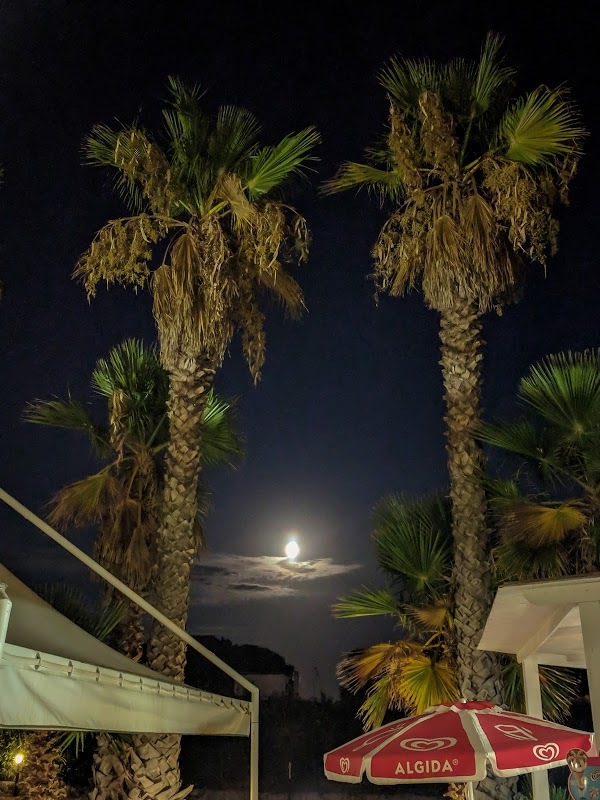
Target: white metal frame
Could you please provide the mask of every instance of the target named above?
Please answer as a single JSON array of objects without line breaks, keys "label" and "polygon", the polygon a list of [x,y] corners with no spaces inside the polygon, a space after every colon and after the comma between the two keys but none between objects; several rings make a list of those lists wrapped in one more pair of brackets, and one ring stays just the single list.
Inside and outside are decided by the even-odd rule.
[{"label": "white metal frame", "polygon": [[[142,609],[248,691],[251,695],[250,756],[250,800],[258,800],[259,690],[256,686],[218,657],[135,592],[105,569],[0,487],[0,499],[44,533]],[[10,601],[0,586],[0,655],[2,650],[10,611]]]},{"label": "white metal frame", "polygon": [[[583,668],[587,670],[592,717],[594,731],[600,736],[600,573],[559,579],[516,584],[507,584],[498,590],[479,648],[515,654],[522,666],[527,714],[543,718],[539,675],[539,664]],[[562,654],[558,650],[552,651],[552,637],[576,607],[579,613],[583,654],[579,645],[576,652]],[[541,771],[532,774],[535,800],[549,800],[547,772]],[[515,627],[531,613],[535,614],[536,628],[530,630],[526,639],[515,633]],[[514,618],[509,620],[511,605],[508,598],[517,591],[526,602],[526,610],[520,607]],[[494,624],[490,622],[496,612]]]}]

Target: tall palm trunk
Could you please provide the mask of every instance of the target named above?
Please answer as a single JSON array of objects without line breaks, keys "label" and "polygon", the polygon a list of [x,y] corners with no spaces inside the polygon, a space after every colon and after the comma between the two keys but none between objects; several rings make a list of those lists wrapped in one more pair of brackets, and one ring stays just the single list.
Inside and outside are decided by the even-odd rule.
[{"label": "tall palm trunk", "polygon": [[67,800],[67,789],[60,775],[61,759],[56,744],[56,731],[34,731],[29,737],[27,758],[24,764],[20,781],[20,793],[30,800]]},{"label": "tall palm trunk", "polygon": [[[157,608],[178,625],[185,628],[187,619],[191,568],[196,549],[194,529],[197,506],[197,486],[200,469],[201,443],[201,425],[207,396],[216,371],[201,360],[181,358],[175,365],[167,365],[170,381],[168,408],[169,418],[169,443],[166,455],[161,526],[159,530],[157,569],[151,586]],[[178,800],[186,796],[192,787],[180,791],[179,755],[180,749],[180,736],[134,736],[132,774],[136,788],[129,793],[131,800],[147,797],[157,800]],[[147,660],[151,667],[172,679],[183,681],[186,657],[185,644],[176,636],[156,622],[152,627]]]},{"label": "tall palm trunk", "polygon": [[[453,308],[442,313],[440,331],[443,379],[445,388],[448,464],[453,517],[454,555],[453,581],[459,686],[461,696],[467,700],[485,700],[496,703],[502,703],[501,666],[495,654],[477,650],[491,604],[491,593],[485,494],[479,475],[483,462],[483,452],[472,434],[481,417],[481,314],[465,301],[457,299]],[[511,782],[488,777],[479,783],[475,793],[485,798],[511,797],[512,791]]]}]

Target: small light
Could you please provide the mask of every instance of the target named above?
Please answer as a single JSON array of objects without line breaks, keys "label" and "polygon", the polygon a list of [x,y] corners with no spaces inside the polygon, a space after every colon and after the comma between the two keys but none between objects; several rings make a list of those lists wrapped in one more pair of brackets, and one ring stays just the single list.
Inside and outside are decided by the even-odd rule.
[{"label": "small light", "polygon": [[24,754],[19,752],[15,754],[14,759],[14,763],[18,766],[19,766],[23,763],[24,759]]},{"label": "small light", "polygon": [[286,546],[285,551],[286,557],[290,560],[294,560],[298,555],[300,551],[299,544],[294,540],[290,540]]}]

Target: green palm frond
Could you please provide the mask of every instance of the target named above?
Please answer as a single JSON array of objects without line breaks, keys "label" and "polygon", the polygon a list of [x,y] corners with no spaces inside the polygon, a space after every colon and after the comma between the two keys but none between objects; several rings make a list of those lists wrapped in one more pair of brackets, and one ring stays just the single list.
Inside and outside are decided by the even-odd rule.
[{"label": "green palm frond", "polygon": [[396,693],[401,696],[404,704],[413,714],[420,714],[433,705],[456,701],[459,697],[456,670],[448,658],[437,660],[424,653],[419,653],[407,658],[400,669],[396,687]]},{"label": "green palm frond", "polygon": [[358,710],[358,716],[362,723],[365,731],[369,731],[381,726],[384,720],[387,711],[395,706],[394,699],[394,677],[389,674],[384,674],[375,681],[369,689],[364,700]]},{"label": "green palm frond", "polygon": [[[576,670],[539,665],[539,673],[543,715],[545,719],[557,722],[563,722],[568,719],[571,706],[578,696],[580,683]],[[503,684],[505,701],[510,710],[519,713],[526,713],[525,697],[522,668],[515,658],[506,656],[503,660]]]},{"label": "green palm frond", "polygon": [[489,507],[494,513],[502,512],[505,508],[509,507],[522,497],[516,480],[512,479],[494,478],[487,475],[482,475],[482,481],[487,497]]},{"label": "green palm frond", "polygon": [[277,145],[264,147],[248,160],[247,170],[243,177],[243,182],[250,198],[254,199],[262,197],[292,177],[304,175],[306,168],[307,162],[314,158],[311,153],[320,142],[320,135],[314,127],[309,127],[298,133],[286,136]]},{"label": "green palm frond", "polygon": [[547,422],[558,427],[575,439],[598,430],[600,426],[600,350],[575,353],[568,352],[550,356],[531,367],[528,375],[521,380],[519,387],[519,397]]},{"label": "green palm frond", "polygon": [[159,424],[166,419],[166,406],[168,390],[168,377],[160,362],[155,347],[146,347],[141,340],[129,339],[112,348],[107,359],[99,359],[92,374],[92,385],[95,391],[109,400],[111,424],[122,426],[126,432],[143,441],[153,434]]},{"label": "green palm frond", "polygon": [[498,581],[519,581],[541,579],[559,578],[569,573],[570,561],[569,554],[562,546],[552,545],[532,547],[521,540],[503,541],[492,550],[492,559],[495,576]]},{"label": "green palm frond", "polygon": [[379,76],[379,81],[396,107],[403,113],[415,115],[418,108],[420,98],[423,92],[439,92],[443,76],[443,70],[434,62],[428,59],[417,60],[392,58],[382,70]]},{"label": "green palm frond", "polygon": [[40,425],[81,431],[87,433],[92,440],[102,439],[104,433],[94,422],[87,408],[81,402],[70,399],[62,400],[58,399],[47,401],[38,400],[27,405],[24,412],[25,421]]},{"label": "green palm frond", "polygon": [[481,423],[475,432],[476,438],[485,443],[541,462],[546,458],[538,438],[538,434],[532,423],[524,419],[513,421],[505,422],[499,421],[495,423]]},{"label": "green palm frond", "polygon": [[403,195],[403,178],[396,169],[383,169],[373,165],[354,162],[346,162],[334,177],[322,184],[322,193],[328,195],[351,189],[366,187],[370,191],[375,192],[381,199],[400,200]]},{"label": "green palm frond", "polygon": [[202,422],[202,460],[204,465],[208,467],[225,464],[232,466],[244,455],[243,437],[238,432],[236,424],[236,401],[220,398],[212,389],[208,395]]},{"label": "green palm frond", "polygon": [[369,616],[387,615],[397,618],[400,612],[397,599],[391,591],[380,589],[371,589],[366,586],[347,595],[340,597],[333,606],[333,613],[336,618],[353,618]]},{"label": "green palm frond", "polygon": [[528,543],[530,547],[546,547],[555,545],[560,542],[571,532],[582,529],[587,521],[586,507],[578,500],[569,500],[558,503],[539,503],[523,498],[505,506],[500,517],[500,527],[503,540],[518,540]]},{"label": "green palm frond", "polygon": [[84,145],[84,154],[86,163],[93,166],[110,167],[118,169],[114,177],[114,186],[127,208],[135,213],[140,213],[144,207],[144,196],[140,187],[127,172],[122,169],[124,155],[129,161],[136,156],[136,149],[139,145],[138,137],[132,137],[131,130],[124,127],[112,128],[107,125],[100,124],[95,126],[85,140]]},{"label": "green palm frond", "polygon": [[237,172],[241,164],[253,154],[256,148],[261,131],[261,127],[255,116],[248,110],[232,106],[223,106],[219,108],[215,122],[214,133],[211,139],[209,155],[227,172]]},{"label": "green palm frond", "polygon": [[373,537],[378,561],[382,567],[396,577],[402,576],[414,592],[435,596],[446,587],[452,556],[452,540],[450,516],[448,503],[436,497],[412,500],[395,494],[382,500],[375,509]]},{"label": "green palm frond", "polygon": [[552,163],[552,158],[580,152],[582,139],[586,132],[581,123],[579,112],[567,98],[564,91],[559,89],[553,90],[542,86],[525,96],[505,112],[498,129],[498,138],[508,159],[532,166],[541,166]]},{"label": "green palm frond", "polygon": [[70,398],[66,400],[57,399],[46,401],[38,400],[27,405],[23,414],[24,419],[28,422],[39,425],[79,431],[87,435],[93,448],[100,457],[105,457],[112,452],[109,433],[105,428],[95,423],[86,407],[81,403]]},{"label": "green palm frond", "polygon": [[499,56],[504,41],[503,37],[491,32],[487,34],[483,45],[478,65],[475,72],[472,90],[472,116],[476,117],[487,112],[498,94],[512,85],[516,70],[509,66],[505,65]]}]

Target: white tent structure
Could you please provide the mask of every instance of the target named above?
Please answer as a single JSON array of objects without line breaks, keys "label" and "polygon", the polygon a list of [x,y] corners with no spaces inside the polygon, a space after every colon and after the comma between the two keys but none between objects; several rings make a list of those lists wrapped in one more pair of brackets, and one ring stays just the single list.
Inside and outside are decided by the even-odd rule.
[{"label": "white tent structure", "polygon": [[0,564],[0,727],[32,729],[108,731],[113,732],[251,736],[251,766],[250,799],[258,800],[258,688],[216,656],[4,491],[0,488],[0,498],[195,649],[251,693],[251,702],[220,696],[173,682],[104,645],[55,610]]},{"label": "white tent structure", "polygon": [[[479,645],[479,649],[515,655],[523,670],[527,714],[543,717],[542,708],[538,664],[587,669],[594,731],[600,735],[600,573],[553,580],[506,584],[498,590]],[[547,772],[533,773],[534,800],[548,800]]]}]

